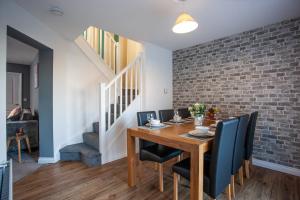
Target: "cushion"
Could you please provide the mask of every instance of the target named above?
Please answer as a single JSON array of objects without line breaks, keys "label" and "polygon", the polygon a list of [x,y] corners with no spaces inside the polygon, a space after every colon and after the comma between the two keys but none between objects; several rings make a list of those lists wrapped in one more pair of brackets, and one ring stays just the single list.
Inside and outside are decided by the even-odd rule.
[{"label": "cushion", "polygon": [[16,121],[20,120],[22,111],[21,106],[17,105],[10,113],[7,118],[7,119],[12,121]]}]

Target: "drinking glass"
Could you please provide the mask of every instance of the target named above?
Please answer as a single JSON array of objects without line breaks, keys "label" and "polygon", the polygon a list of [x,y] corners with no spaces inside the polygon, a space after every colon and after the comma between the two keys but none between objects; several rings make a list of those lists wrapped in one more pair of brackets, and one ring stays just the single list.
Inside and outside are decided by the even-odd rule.
[{"label": "drinking glass", "polygon": [[149,123],[151,129],[151,120],[153,116],[152,114],[148,113],[147,116],[147,120]]}]

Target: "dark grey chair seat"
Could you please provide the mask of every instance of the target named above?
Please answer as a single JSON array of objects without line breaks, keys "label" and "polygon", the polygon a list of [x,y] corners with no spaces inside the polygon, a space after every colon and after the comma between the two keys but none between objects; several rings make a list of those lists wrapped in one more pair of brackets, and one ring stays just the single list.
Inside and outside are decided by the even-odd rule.
[{"label": "dark grey chair seat", "polygon": [[162,163],[171,159],[177,156],[178,156],[183,152],[180,150],[169,147],[157,144],[156,144],[140,149],[140,159],[142,160],[146,160],[153,161],[158,163]]}]

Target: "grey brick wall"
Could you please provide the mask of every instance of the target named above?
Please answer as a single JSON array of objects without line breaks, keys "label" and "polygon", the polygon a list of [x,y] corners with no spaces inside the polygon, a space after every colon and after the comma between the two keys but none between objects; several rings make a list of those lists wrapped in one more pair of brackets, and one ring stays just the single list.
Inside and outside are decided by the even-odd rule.
[{"label": "grey brick wall", "polygon": [[223,114],[234,115],[242,113],[248,113],[258,110],[259,114],[254,144],[254,153],[253,157],[263,160],[300,169],[300,54],[300,18],[286,20],[278,23],[209,42],[184,49],[173,51],[173,100],[175,108],[184,107],[188,106],[196,102],[203,102],[208,105],[216,105],[221,109]]}]

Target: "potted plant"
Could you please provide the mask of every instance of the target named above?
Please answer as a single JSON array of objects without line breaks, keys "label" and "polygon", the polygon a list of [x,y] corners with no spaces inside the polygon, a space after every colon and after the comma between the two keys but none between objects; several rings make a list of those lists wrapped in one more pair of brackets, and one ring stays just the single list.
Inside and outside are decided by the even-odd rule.
[{"label": "potted plant", "polygon": [[191,116],[194,117],[195,121],[195,125],[197,126],[202,125],[202,123],[204,115],[206,108],[206,106],[202,103],[196,103],[194,104],[188,108],[190,113],[191,113]]}]

